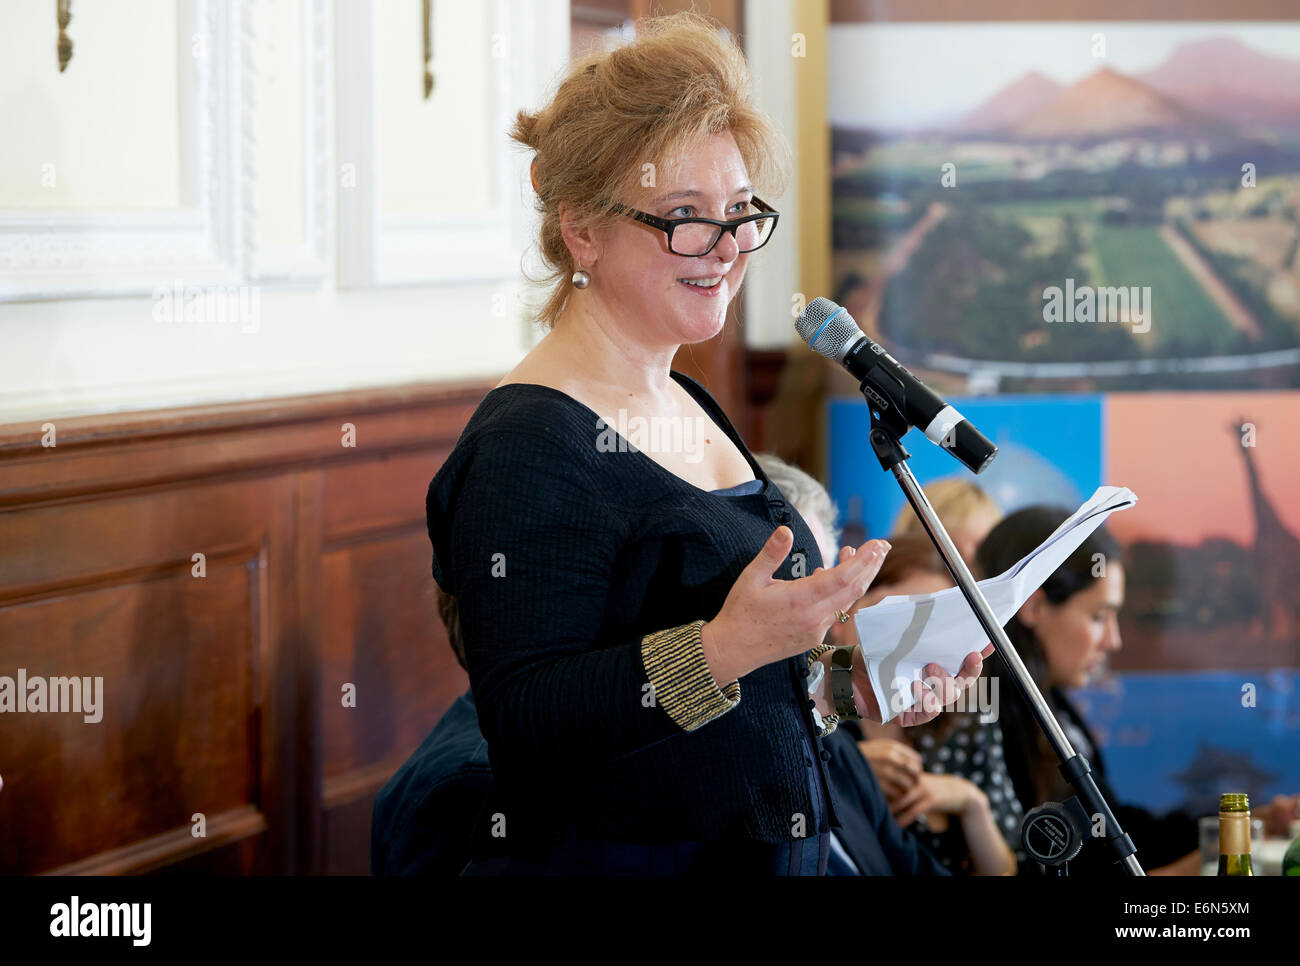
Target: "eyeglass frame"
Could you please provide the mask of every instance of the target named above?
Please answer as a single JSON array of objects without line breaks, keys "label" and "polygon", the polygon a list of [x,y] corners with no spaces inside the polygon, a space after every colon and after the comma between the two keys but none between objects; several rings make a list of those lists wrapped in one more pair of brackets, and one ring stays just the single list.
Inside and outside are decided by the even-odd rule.
[{"label": "eyeglass frame", "polygon": [[[770,241],[779,220],[779,212],[754,195],[748,202],[760,209],[756,213],[731,221],[723,221],[705,218],[666,219],[616,203],[610,202],[610,210],[665,232],[669,252],[680,257],[704,257],[714,250],[725,233],[731,233],[734,240],[738,240],[736,234],[740,226],[749,222],[770,217],[773,225],[760,246],[743,253],[758,251]],[[692,223],[707,224],[721,229],[714,241],[706,251],[696,254],[684,254],[672,250],[672,236],[676,226]]]}]

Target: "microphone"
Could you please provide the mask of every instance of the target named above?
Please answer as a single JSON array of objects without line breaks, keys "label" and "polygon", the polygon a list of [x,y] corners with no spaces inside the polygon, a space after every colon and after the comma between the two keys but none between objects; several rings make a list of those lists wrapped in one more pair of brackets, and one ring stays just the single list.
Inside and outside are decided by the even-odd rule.
[{"label": "microphone", "polygon": [[819,297],[808,304],[796,319],[795,326],[802,339],[817,353],[840,364],[861,383],[859,387],[873,409],[902,435],[912,427],[920,428],[928,439],[946,450],[976,474],[985,469],[997,454],[997,447],[953,408],[889,354],[883,347],[866,337],[848,311],[831,300]]}]

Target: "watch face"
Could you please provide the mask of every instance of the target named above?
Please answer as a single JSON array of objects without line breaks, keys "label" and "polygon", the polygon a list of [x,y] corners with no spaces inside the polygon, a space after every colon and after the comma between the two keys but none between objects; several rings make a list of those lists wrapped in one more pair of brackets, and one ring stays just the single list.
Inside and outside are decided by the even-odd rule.
[{"label": "watch face", "polygon": [[807,681],[807,691],[810,695],[814,693],[821,684],[825,675],[825,666],[819,661],[812,662]]}]

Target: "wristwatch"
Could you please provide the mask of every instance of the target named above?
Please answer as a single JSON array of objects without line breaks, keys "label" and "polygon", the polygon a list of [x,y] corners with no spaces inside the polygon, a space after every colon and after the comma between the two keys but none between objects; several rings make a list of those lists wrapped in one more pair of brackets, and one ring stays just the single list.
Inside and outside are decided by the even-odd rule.
[{"label": "wristwatch", "polygon": [[[821,738],[829,736],[836,728],[839,718],[834,714],[830,714],[823,718],[814,706],[810,710],[817,736]],[[807,680],[807,694],[811,700],[825,677],[825,666],[818,660],[811,660],[810,665],[809,676]]]},{"label": "wristwatch", "polygon": [[842,720],[857,720],[862,718],[853,699],[852,676],[852,663],[855,646],[839,646],[833,651],[831,661],[831,675],[832,693],[837,717]]}]

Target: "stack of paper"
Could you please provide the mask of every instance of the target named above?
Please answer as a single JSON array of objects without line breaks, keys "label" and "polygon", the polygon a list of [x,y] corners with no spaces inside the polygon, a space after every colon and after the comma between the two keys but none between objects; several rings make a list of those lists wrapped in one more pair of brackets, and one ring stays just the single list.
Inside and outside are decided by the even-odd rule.
[{"label": "stack of paper", "polygon": [[[873,689],[885,722],[913,706],[912,681],[923,679],[923,667],[934,662],[955,675],[967,654],[987,647],[988,636],[957,586],[930,594],[887,597],[855,614],[855,627]],[[1035,550],[1002,574],[982,581],[978,585],[1000,625],[1005,625],[1021,606],[1112,512],[1133,506],[1138,498],[1126,487],[1103,486]]]}]

